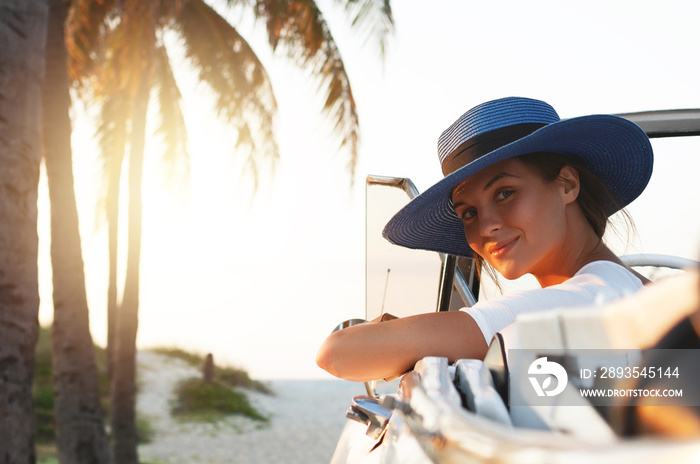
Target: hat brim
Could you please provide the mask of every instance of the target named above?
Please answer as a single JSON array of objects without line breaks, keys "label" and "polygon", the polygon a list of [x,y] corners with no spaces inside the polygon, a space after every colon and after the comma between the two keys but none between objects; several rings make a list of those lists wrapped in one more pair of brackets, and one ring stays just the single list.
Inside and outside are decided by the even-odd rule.
[{"label": "hat brim", "polygon": [[551,152],[577,158],[609,188],[617,203],[617,208],[609,208],[606,214],[611,215],[637,198],[648,184],[653,168],[653,153],[649,139],[641,128],[627,119],[610,115],[591,115],[564,120],[547,125],[527,136],[490,152],[447,176],[414,199],[397,213],[385,226],[383,236],[392,243],[414,249],[421,249],[462,256],[471,256],[472,252],[466,241],[462,222],[454,212],[451,203],[451,193],[454,187],[474,174],[495,163],[522,155],[537,152]]}]

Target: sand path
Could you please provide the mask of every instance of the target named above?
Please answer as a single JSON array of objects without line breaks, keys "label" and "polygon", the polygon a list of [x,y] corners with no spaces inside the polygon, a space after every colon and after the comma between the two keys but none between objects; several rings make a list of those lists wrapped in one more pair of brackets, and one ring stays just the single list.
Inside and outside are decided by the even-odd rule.
[{"label": "sand path", "polygon": [[274,381],[268,382],[277,395],[270,396],[248,391],[249,398],[259,411],[270,417],[270,422],[264,425],[243,417],[234,416],[217,424],[182,423],[170,417],[169,408],[173,388],[180,379],[201,375],[197,370],[181,360],[142,350],[138,355],[139,392],[137,406],[139,417],[149,420],[155,435],[152,443],[139,446],[139,454],[142,461],[163,464],[196,463],[227,464],[328,463],[346,420],[344,414],[353,396],[363,394],[364,388],[361,384],[342,381]]}]

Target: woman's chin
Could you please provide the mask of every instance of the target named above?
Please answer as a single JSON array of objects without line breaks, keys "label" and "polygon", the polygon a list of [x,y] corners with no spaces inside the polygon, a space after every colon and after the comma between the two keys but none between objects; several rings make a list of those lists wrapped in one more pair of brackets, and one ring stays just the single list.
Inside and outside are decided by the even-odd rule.
[{"label": "woman's chin", "polygon": [[500,268],[496,267],[495,269],[507,280],[516,280],[525,275],[526,273],[516,269],[508,268]]}]

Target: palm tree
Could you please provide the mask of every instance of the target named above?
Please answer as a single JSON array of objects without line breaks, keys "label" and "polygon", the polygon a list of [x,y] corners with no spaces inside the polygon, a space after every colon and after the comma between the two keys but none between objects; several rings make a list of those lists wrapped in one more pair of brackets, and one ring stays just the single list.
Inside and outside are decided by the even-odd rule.
[{"label": "palm tree", "polygon": [[[141,186],[147,115],[152,90],[156,90],[165,140],[172,159],[186,160],[184,121],[179,105],[180,96],[163,38],[166,32],[174,32],[179,38],[186,57],[215,94],[217,114],[237,130],[237,153],[244,155],[255,179],[258,165],[263,160],[274,160],[279,156],[273,129],[276,101],[265,69],[245,39],[212,8],[202,0],[105,0],[99,1],[75,0],[68,24],[70,67],[83,95],[101,101],[101,116],[98,132],[106,169],[106,205],[110,247],[110,275],[108,311],[111,323],[108,338],[111,354],[111,416],[113,461],[123,463],[137,462],[135,418],[135,343],[137,330],[141,233]],[[269,43],[273,49],[320,76],[325,94],[324,112],[332,121],[340,142],[350,153],[349,169],[352,174],[357,158],[359,124],[355,102],[342,58],[320,10],[314,1],[264,0],[229,0],[229,6],[246,8],[266,24]],[[128,224],[129,231],[126,274],[121,304],[117,313],[116,269],[118,216],[122,167],[127,162],[129,189]],[[389,0],[347,0],[341,3],[347,8],[353,25],[365,27],[379,24],[378,34],[383,42],[392,25]]]},{"label": "palm tree", "polygon": [[43,121],[42,130],[45,161],[51,206],[51,253],[53,272],[54,319],[52,328],[54,401],[57,449],[60,463],[109,463],[109,451],[100,401],[99,382],[94,346],[89,328],[89,317],[76,201],[74,192],[71,141],[70,100],[64,32],[64,25],[69,5],[63,0],[51,0],[45,62],[48,77],[43,84]]},{"label": "palm tree", "polygon": [[48,11],[45,0],[1,0],[0,5],[0,68],[2,72],[2,85],[0,89],[0,199],[0,414],[0,455],[4,462],[31,463],[36,461],[34,446],[35,428],[31,390],[34,366],[34,351],[38,333],[38,311],[39,305],[37,259],[38,252],[37,219],[38,182],[41,158],[40,135],[41,86],[44,74],[44,56]]}]

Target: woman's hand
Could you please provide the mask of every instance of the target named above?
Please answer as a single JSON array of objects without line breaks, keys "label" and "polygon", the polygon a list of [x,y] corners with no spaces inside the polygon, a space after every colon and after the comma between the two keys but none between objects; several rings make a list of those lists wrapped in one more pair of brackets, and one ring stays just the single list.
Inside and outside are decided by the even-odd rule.
[{"label": "woman's hand", "polygon": [[393,315],[389,313],[385,313],[370,321],[369,322],[375,323],[382,322],[395,319],[398,319],[398,317]]}]

